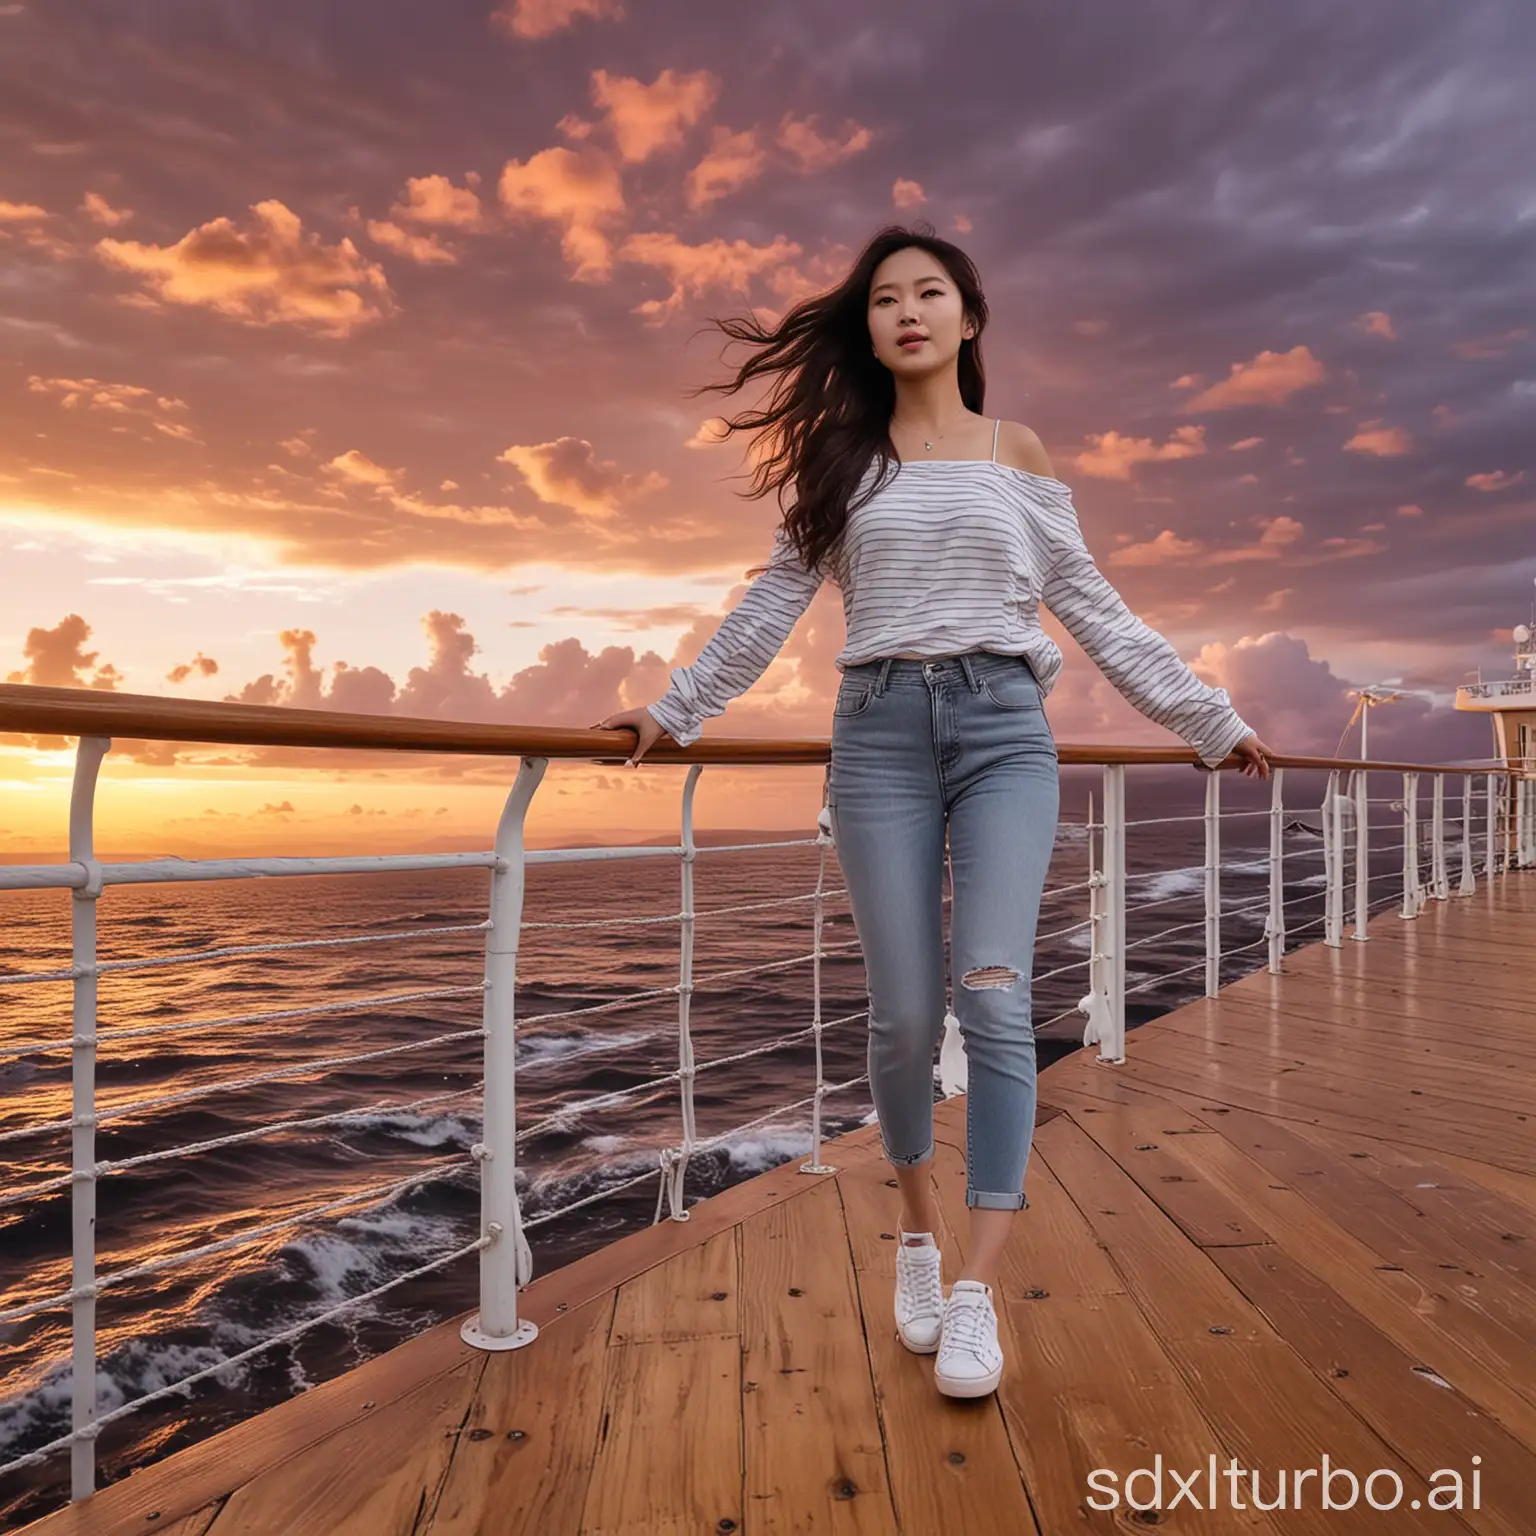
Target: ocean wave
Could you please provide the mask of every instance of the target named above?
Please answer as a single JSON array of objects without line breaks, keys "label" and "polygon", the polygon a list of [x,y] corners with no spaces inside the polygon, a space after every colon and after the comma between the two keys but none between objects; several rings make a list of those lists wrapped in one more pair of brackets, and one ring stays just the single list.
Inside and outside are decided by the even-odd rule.
[{"label": "ocean wave", "polygon": [[654,1037],[656,1031],[614,1030],[578,1030],[565,1033],[523,1033],[518,1036],[517,1064],[519,1069],[533,1068],[560,1063],[591,1054],[635,1047]]}]

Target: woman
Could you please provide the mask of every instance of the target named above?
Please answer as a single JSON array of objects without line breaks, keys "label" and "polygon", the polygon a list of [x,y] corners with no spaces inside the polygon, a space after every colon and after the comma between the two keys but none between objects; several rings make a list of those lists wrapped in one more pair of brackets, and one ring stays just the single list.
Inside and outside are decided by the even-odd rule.
[{"label": "woman", "polygon": [[[988,312],[973,263],[929,228],[881,230],[837,289],[797,305],[771,330],[750,320],[719,322],[726,335],[756,348],[723,392],[771,379],[764,408],[729,421],[728,429],[762,432],[751,495],[794,493],[767,564],[693,664],[676,670],[658,702],[607,717],[600,728],[636,730],[635,764],[664,733],[683,746],[766,670],[825,578],[840,586],[848,629],[834,714],[826,805],[866,965],[869,1001],[869,1077],[884,1146],[902,1193],[894,1309],[899,1337],[912,1352],[936,1354],[935,1383],[948,1396],[977,1397],[994,1391],[1003,1369],[992,1290],[1022,1190],[1035,1117],[1036,1069],[1029,982],[1037,919],[1058,813],[1058,758],[1042,705],[1063,660],[1038,623],[1043,601],[1140,712],[1182,734],[1211,769],[1235,755],[1245,772],[1267,776],[1266,749],[1233,709],[1225,691],[1201,684],[1166,642],[1133,616],[1095,567],[1079,529],[1069,488],[1055,477],[1039,438],[1024,425],[985,418],[980,338]],[[946,1006],[941,885],[947,834],[952,886],[953,1005],[968,1056],[967,1189],[971,1237],[968,1263],[946,1300],[928,1163],[933,1153],[933,1063]]]}]

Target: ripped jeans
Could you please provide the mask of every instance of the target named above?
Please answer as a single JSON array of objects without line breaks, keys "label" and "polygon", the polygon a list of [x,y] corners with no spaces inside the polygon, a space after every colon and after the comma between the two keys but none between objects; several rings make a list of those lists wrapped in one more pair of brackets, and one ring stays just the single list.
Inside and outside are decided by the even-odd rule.
[{"label": "ripped jeans", "polygon": [[975,651],[941,660],[879,659],[846,669],[835,704],[827,800],[831,828],[865,962],[869,1000],[869,1077],[886,1155],[895,1165],[916,1165],[933,1157],[934,1055],[942,1033],[946,999],[943,899],[946,825],[952,886],[952,997],[967,1056],[967,1205],[1012,1211],[1027,1204],[1022,1189],[1036,1115],[1036,1060],[1030,984],[1039,905],[1055,838],[1059,800],[1057,753],[1037,682],[1025,658]]}]

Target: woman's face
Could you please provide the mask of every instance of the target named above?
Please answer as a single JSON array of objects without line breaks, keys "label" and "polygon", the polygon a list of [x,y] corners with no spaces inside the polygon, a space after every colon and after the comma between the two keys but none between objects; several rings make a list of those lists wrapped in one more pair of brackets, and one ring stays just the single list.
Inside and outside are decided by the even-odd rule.
[{"label": "woman's face", "polygon": [[975,337],[975,326],[963,309],[961,293],[938,258],[920,248],[910,247],[893,253],[878,265],[872,277],[868,305],[868,325],[876,356],[892,373],[900,377],[917,378],[951,365],[958,354],[962,340]]}]

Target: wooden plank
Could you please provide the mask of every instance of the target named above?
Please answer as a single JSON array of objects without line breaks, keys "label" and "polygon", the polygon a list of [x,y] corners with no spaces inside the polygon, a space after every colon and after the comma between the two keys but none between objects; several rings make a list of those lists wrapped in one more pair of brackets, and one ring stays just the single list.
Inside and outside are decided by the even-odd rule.
[{"label": "wooden plank", "polygon": [[741,1226],[742,1320],[742,1420],[745,1456],[746,1530],[766,1536],[803,1532],[884,1533],[896,1527],[868,1353],[838,1186],[828,1180],[806,1197],[759,1214]]},{"label": "wooden plank", "polygon": [[[1477,1265],[1445,1230],[1394,1191],[1369,1176],[1350,1159],[1337,1157],[1311,1144],[1283,1124],[1237,1110],[1222,1121],[1222,1138],[1251,1162],[1295,1190],[1322,1215],[1369,1248],[1417,1289],[1420,1299],[1438,1300],[1444,1324],[1487,1362],[1496,1362],[1506,1381],[1536,1403],[1536,1336],[1529,1325],[1536,1316],[1536,1293],[1512,1277]],[[1224,1169],[1237,1166],[1224,1150],[1190,1137],[1179,1150],[1193,1161],[1218,1156]]]},{"label": "wooden plank", "polygon": [[25,1528],[29,1536],[115,1536],[120,1531],[141,1529],[154,1511],[167,1521],[185,1517],[316,1442],[389,1407],[407,1393],[481,1357],[460,1340],[457,1320],[430,1330],[363,1365],[93,1494],[89,1499],[72,1503]]},{"label": "wooden plank", "polygon": [[1092,1128],[1092,1134],[1132,1175],[1136,1181],[1197,1246],[1205,1247],[1265,1243],[1270,1238],[1240,1206],[1206,1183],[1173,1150],[1180,1138],[1213,1133],[1208,1125],[1172,1104],[1160,1112],[1145,1104],[1134,1117],[1123,1108],[1075,1091],[1068,1086],[1051,1086],[1052,1099],[1082,1124],[1084,1115],[1102,1115]]},{"label": "wooden plank", "polygon": [[1236,1071],[1232,1064],[1191,1053],[1177,1057],[1170,1051],[1153,1060],[1138,1057],[1125,1068],[1125,1075],[1161,1087],[1189,1089],[1235,1107],[1247,1108],[1262,1114],[1305,1120],[1342,1129],[1364,1130],[1387,1139],[1435,1149],[1469,1152],[1483,1160],[1524,1172],[1536,1170],[1536,1152],[1471,1122],[1458,1126],[1447,1121],[1396,1113],[1365,1096],[1325,1082],[1313,1084],[1292,1073],[1277,1081],[1256,1082],[1252,1074]]},{"label": "wooden plank", "polygon": [[[1426,987],[1413,991],[1392,987],[1381,968],[1367,977],[1351,978],[1335,974],[1290,972],[1278,978],[1265,971],[1253,972],[1223,989],[1223,997],[1284,1001],[1289,1008],[1341,1019],[1359,1014],[1397,1021],[1406,1033],[1447,1028],[1466,1018],[1467,1000],[1464,981],[1447,986],[1443,991]],[[1516,1037],[1525,1017],[1524,1004],[1518,995],[1505,1002],[1480,995],[1477,1010],[1479,1030],[1499,1040]]]},{"label": "wooden plank", "polygon": [[1486,1190],[1531,1212],[1536,1213],[1536,1175],[1510,1170],[1492,1165],[1478,1159],[1445,1149],[1437,1149],[1435,1155],[1437,1159]]},{"label": "wooden plank", "polygon": [[1491,1349],[1481,1327],[1467,1325],[1466,1310],[1452,1291],[1430,1291],[1337,1223],[1324,1218],[1294,1187],[1275,1184],[1272,1175],[1222,1137],[1204,1139],[1184,1154],[1201,1158],[1211,1181],[1223,1184],[1234,1198],[1248,1200],[1278,1245],[1407,1353],[1434,1370],[1526,1444],[1536,1446],[1536,1408],[1508,1378],[1508,1366],[1496,1348]]},{"label": "wooden plank", "polygon": [[[1412,1469],[1307,1368],[1261,1314],[1212,1263],[1213,1250],[1197,1250],[1074,1120],[1064,1115],[1049,1126],[1036,1147],[1107,1249],[1118,1271],[1224,1447],[1247,1469],[1318,1468],[1325,1453],[1333,1465],[1369,1470],[1391,1468],[1407,1481]],[[1323,1535],[1338,1528],[1335,1513],[1306,1505],[1286,1512],[1285,1532]],[[1399,1509],[1393,1513],[1393,1531],[1429,1532],[1445,1527],[1424,1512]],[[1197,1137],[1190,1142],[1225,1144],[1222,1137]]]},{"label": "wooden plank", "polygon": [[726,1229],[619,1286],[610,1339],[616,1344],[679,1340],[713,1334],[740,1336],[740,1316],[736,1228]]},{"label": "wooden plank", "polygon": [[1435,1159],[1416,1149],[1409,1151],[1376,1140],[1307,1126],[1294,1128],[1307,1142],[1357,1163],[1360,1168],[1407,1199],[1481,1261],[1506,1272],[1530,1286],[1536,1286],[1536,1212],[1497,1195],[1452,1168],[1446,1158]]},{"label": "wooden plank", "polygon": [[1405,1032],[1399,1019],[1384,1020],[1353,1013],[1345,1020],[1321,1019],[1294,1006],[1290,1011],[1223,995],[1182,1008],[1137,1029],[1137,1041],[1155,1039],[1165,1030],[1217,1041],[1262,1040],[1271,1049],[1304,1054],[1308,1051],[1371,1053],[1376,1059],[1402,1059],[1452,1064],[1469,1072],[1505,1073],[1512,1063],[1508,1046],[1484,1043],[1466,1033],[1463,1024],[1433,1031]]},{"label": "wooden plank", "polygon": [[[996,1398],[980,1403],[959,1403],[940,1394],[933,1381],[933,1357],[912,1355],[896,1337],[893,1304],[899,1196],[887,1166],[869,1165],[840,1174],[838,1184],[842,1198],[885,1446],[894,1505],[904,1531],[916,1532],[951,1530],[970,1536],[1033,1536],[1037,1528]],[[961,1263],[961,1248],[946,1219],[936,1237],[944,1250],[945,1283],[953,1283]]]},{"label": "wooden plank", "polygon": [[[1107,1500],[1088,1479],[1096,1472],[1112,1472],[1119,1492],[1138,1468],[1154,1466],[1157,1455],[1184,1470],[1201,1464],[1223,1443],[1151,1329],[1108,1254],[1051,1170],[1046,1156],[1057,1125],[1038,1137],[1027,1178],[1030,1206],[1020,1215],[1006,1250],[997,1294],[1002,1340],[1009,1361],[997,1395],[1042,1531],[1122,1532],[1142,1527],[1130,1511],[1089,1506],[1089,1494],[1101,1505]],[[1189,1508],[1164,1508],[1157,1529],[1198,1532],[1210,1530],[1208,1517]],[[1252,1510],[1223,1512],[1223,1531],[1271,1532],[1271,1518]]]},{"label": "wooden plank", "polygon": [[597,1446],[580,1526],[583,1536],[694,1536],[698,1533],[739,1529],[742,1524],[742,1444],[741,1351],[739,1339],[716,1335],[698,1339],[609,1346],[606,1355]]},{"label": "wooden plank", "polygon": [[[1536,1380],[1536,1347],[1528,1322],[1536,1313],[1536,1294],[1513,1277],[1467,1269],[1464,1254],[1447,1232],[1398,1194],[1369,1177],[1355,1162],[1320,1151],[1283,1122],[1233,1109],[1221,1119],[1222,1139],[1186,1138],[1176,1148],[1186,1163],[1219,1168],[1233,1198],[1242,1198],[1261,1223],[1267,1210],[1280,1208],[1272,1198],[1274,1191],[1299,1193],[1324,1220],[1295,1238],[1304,1246],[1303,1263],[1339,1248],[1338,1239],[1348,1232],[1357,1263],[1367,1263],[1399,1300],[1421,1314],[1433,1309],[1440,1326],[1488,1369],[1491,1361],[1501,1384],[1494,1389],[1506,1400],[1503,1385]],[[1128,1102],[1120,1112],[1133,1129],[1146,1134],[1154,1116],[1167,1117],[1149,1103],[1137,1108],[1135,1088],[1122,1083],[1104,1089]],[[1104,1133],[1115,1123],[1112,1112],[1082,1124],[1113,1152],[1116,1143]],[[1332,1284],[1345,1282],[1334,1272]]]},{"label": "wooden plank", "polygon": [[420,1516],[435,1500],[484,1367],[479,1360],[415,1389],[386,1408],[316,1444],[240,1486],[224,1504],[212,1526],[212,1536],[332,1536],[346,1531],[378,1536],[414,1536]]},{"label": "wooden plank", "polygon": [[1415,1469],[1417,1476],[1409,1495],[1423,1499],[1430,1478],[1441,1468],[1456,1468],[1469,1482],[1474,1466],[1481,1469],[1479,1508],[1462,1510],[1461,1519],[1470,1529],[1493,1536],[1526,1536],[1536,1529],[1536,1455],[1443,1379],[1385,1338],[1364,1316],[1350,1308],[1324,1283],[1278,1247],[1213,1251],[1211,1258],[1264,1314],[1315,1373],[1331,1381],[1334,1391]]},{"label": "wooden plank", "polygon": [[[28,1527],[29,1536],[114,1536],[120,1529],[134,1529],[154,1510],[165,1520],[179,1519],[226,1495],[268,1467],[397,1400],[406,1393],[482,1356],[460,1340],[458,1317],[429,1330],[361,1366],[95,1493],[90,1499],[68,1505]],[[639,1230],[573,1263],[536,1278],[519,1297],[520,1313],[542,1326],[717,1231],[727,1229],[752,1212],[805,1193],[810,1184],[797,1159],[691,1207],[688,1223],[665,1222]],[[877,1128],[865,1127],[826,1145],[829,1159],[842,1165],[880,1155]]]},{"label": "wooden plank", "polygon": [[492,1530],[499,1536],[577,1536],[598,1433],[602,1403],[597,1384],[601,1382],[614,1303],[611,1291],[545,1326],[531,1346],[490,1356],[435,1506],[427,1511],[417,1536],[476,1536]]},{"label": "wooden plank", "polygon": [[168,1526],[162,1526],[157,1523],[151,1528],[160,1536],[205,1536],[222,1507],[222,1501],[209,1505],[181,1519],[176,1520]]},{"label": "wooden plank", "polygon": [[1432,1121],[1454,1130],[1473,1127],[1481,1134],[1529,1141],[1529,1118],[1519,1111],[1412,1085],[1380,1075],[1370,1077],[1345,1073],[1327,1062],[1304,1065],[1239,1045],[1207,1041],[1169,1031],[1137,1053],[1137,1065],[1170,1063],[1203,1069],[1208,1066],[1252,1087],[1271,1088],[1296,1103],[1327,1109],[1358,1107],[1364,1112],[1387,1123]]}]

